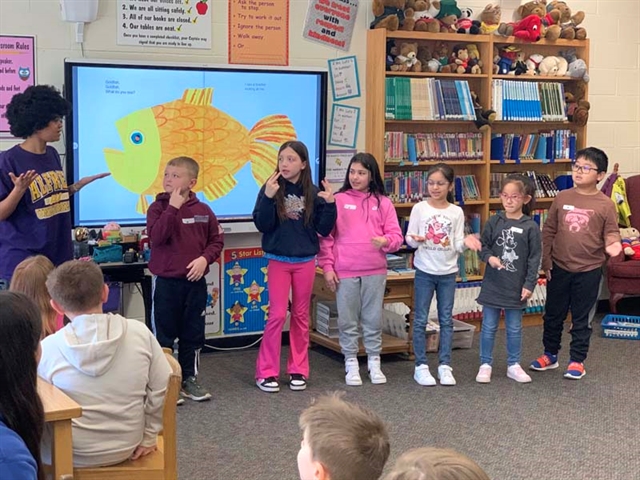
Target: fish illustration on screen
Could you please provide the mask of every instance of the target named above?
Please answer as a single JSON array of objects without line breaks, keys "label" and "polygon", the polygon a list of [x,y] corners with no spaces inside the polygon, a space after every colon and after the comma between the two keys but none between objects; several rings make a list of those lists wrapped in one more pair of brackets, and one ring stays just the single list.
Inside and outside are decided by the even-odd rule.
[{"label": "fish illustration on screen", "polygon": [[280,144],[297,138],[293,124],[286,115],[276,114],[267,116],[256,123],[250,130],[228,114],[212,106],[213,88],[195,89],[186,89],[180,99],[135,111],[117,120],[115,124],[123,146],[123,151],[105,147],[104,152],[107,165],[115,181],[128,190],[139,195],[136,208],[139,213],[146,213],[149,204],[147,196],[153,196],[164,191],[162,185],[164,170],[168,161],[179,156],[189,156],[196,160],[201,168],[194,191],[202,191],[207,200],[211,201],[226,196],[237,184],[234,176],[247,162],[251,162],[252,176],[260,187],[274,171],[277,163],[277,150]]}]

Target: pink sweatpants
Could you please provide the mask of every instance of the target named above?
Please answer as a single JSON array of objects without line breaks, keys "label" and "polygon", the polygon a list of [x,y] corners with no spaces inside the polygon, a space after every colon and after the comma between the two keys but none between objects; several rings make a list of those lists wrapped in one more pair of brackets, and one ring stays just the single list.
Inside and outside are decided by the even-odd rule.
[{"label": "pink sweatpants", "polygon": [[256,364],[256,378],[278,377],[280,368],[281,336],[286,319],[290,291],[292,291],[292,302],[289,333],[290,341],[290,352],[287,364],[287,373],[309,376],[309,361],[308,357],[309,335],[309,317],[310,303],[315,274],[315,260],[302,263],[288,263],[272,260],[268,262],[269,310],[268,317]]}]

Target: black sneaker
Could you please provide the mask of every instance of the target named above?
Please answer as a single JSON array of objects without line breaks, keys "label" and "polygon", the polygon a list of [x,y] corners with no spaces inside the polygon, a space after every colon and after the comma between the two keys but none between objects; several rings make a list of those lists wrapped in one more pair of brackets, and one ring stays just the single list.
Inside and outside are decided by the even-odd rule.
[{"label": "black sneaker", "polygon": [[262,391],[270,393],[276,393],[280,391],[280,386],[278,381],[276,377],[270,377],[262,379],[257,379],[256,384]]},{"label": "black sneaker", "polygon": [[289,385],[291,390],[296,391],[300,391],[305,390],[307,386],[307,382],[305,376],[301,374],[290,374],[290,380]]},{"label": "black sneaker", "polygon": [[182,384],[181,395],[185,397],[189,398],[195,401],[203,401],[211,399],[211,394],[203,387],[198,383],[196,377],[192,376],[186,379]]}]

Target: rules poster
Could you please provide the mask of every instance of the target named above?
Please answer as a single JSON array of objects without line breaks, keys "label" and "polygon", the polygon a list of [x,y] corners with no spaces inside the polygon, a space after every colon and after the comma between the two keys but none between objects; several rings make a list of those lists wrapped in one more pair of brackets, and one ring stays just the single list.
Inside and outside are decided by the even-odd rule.
[{"label": "rules poster", "polygon": [[224,260],[223,272],[224,310],[224,335],[242,334],[263,331],[266,323],[269,301],[267,279],[267,259],[263,258],[263,252],[260,247],[225,250],[223,254]]},{"label": "rules poster", "polygon": [[9,126],[6,117],[6,106],[15,94],[23,92],[27,88],[35,84],[35,37],[28,36],[0,35],[0,134],[4,135],[9,134]]},{"label": "rules poster", "polygon": [[358,0],[310,0],[303,32],[303,37],[309,40],[324,44],[327,46],[340,49],[345,51],[349,50],[358,9]]},{"label": "rules poster", "polygon": [[220,293],[221,291],[221,269],[222,261],[220,258],[210,265],[210,270],[205,278],[207,283],[207,303],[205,309],[205,337],[209,338],[222,335],[222,326],[221,305],[222,301]]},{"label": "rules poster", "polygon": [[117,45],[187,48],[211,49],[212,23],[212,13],[211,2],[206,0],[117,0]]}]

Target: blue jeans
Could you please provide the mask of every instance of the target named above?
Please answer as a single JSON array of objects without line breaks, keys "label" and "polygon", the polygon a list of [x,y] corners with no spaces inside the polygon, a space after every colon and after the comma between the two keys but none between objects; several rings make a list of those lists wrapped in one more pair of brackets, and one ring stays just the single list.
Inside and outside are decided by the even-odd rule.
[{"label": "blue jeans", "polygon": [[444,275],[432,275],[417,269],[414,284],[414,295],[415,309],[413,327],[413,346],[416,366],[427,364],[426,347],[426,328],[430,306],[434,293],[436,294],[438,317],[440,328],[439,365],[450,365],[453,333],[453,322],[452,315],[456,286],[456,273]]},{"label": "blue jeans", "polygon": [[[522,335],[522,321],[523,309],[504,309],[505,315],[507,358],[507,362],[509,366],[519,363],[521,355]],[[493,307],[484,306],[480,344],[480,358],[481,364],[487,364],[492,365],[492,356],[495,338],[499,323],[501,309]]]}]

